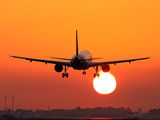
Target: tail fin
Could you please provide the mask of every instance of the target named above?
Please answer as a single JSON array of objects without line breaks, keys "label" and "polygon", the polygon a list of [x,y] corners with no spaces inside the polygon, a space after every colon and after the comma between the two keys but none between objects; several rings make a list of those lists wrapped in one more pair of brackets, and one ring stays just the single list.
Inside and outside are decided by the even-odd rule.
[{"label": "tail fin", "polygon": [[76,56],[78,56],[78,40],[77,29],[76,32]]}]

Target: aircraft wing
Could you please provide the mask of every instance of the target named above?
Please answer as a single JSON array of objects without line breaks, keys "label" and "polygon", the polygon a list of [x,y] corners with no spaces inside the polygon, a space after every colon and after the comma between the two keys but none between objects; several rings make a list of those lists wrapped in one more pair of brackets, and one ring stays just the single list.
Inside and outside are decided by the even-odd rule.
[{"label": "aircraft wing", "polygon": [[63,62],[57,61],[47,60],[39,59],[29,58],[16,56],[10,56],[10,57],[23,59],[28,60],[31,62],[33,61],[42,62],[46,64],[48,63],[53,64],[62,65],[70,67],[72,67],[71,63],[69,62]]},{"label": "aircraft wing", "polygon": [[89,67],[100,66],[106,64],[115,64],[116,65],[118,63],[128,62],[131,63],[133,61],[142,60],[149,59],[151,57],[147,57],[145,58],[141,58],[133,59],[123,60],[113,61],[99,62],[91,62],[89,65]]}]

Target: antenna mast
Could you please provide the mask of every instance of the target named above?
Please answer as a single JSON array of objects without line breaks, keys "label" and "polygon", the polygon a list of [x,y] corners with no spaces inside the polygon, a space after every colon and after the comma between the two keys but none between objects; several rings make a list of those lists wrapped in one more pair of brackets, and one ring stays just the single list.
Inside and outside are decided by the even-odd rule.
[{"label": "antenna mast", "polygon": [[5,112],[6,110],[6,99],[7,95],[5,95]]}]

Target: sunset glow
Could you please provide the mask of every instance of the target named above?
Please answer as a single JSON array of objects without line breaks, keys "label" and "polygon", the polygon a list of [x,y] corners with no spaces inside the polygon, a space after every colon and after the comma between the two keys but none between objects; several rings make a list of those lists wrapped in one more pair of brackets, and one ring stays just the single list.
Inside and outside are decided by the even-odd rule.
[{"label": "sunset glow", "polygon": [[115,90],[116,86],[116,81],[113,75],[109,73],[110,72],[104,73],[102,70],[100,73],[99,79],[98,77],[94,78],[93,82],[93,86],[96,91],[101,94],[109,94],[113,92]]}]

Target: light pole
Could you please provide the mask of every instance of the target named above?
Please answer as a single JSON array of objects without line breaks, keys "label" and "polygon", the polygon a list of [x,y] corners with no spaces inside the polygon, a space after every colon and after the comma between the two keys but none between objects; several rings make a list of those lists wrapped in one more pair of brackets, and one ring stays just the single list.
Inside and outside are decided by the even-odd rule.
[{"label": "light pole", "polygon": [[5,95],[5,112],[6,110],[6,99],[7,95]]},{"label": "light pole", "polygon": [[14,103],[14,96],[12,96],[12,112],[14,109],[13,105]]}]

